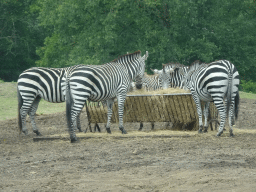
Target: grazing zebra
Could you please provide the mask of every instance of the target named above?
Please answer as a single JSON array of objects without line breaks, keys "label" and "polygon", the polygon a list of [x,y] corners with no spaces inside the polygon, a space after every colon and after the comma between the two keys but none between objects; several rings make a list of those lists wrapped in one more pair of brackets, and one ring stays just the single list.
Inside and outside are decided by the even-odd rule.
[{"label": "grazing zebra", "polygon": [[169,64],[165,64],[167,69],[174,69],[173,73],[171,73],[170,78],[170,83],[171,87],[176,88],[176,87],[183,88],[185,87],[181,86],[182,79],[184,78],[184,75],[181,74],[179,69],[181,68],[186,72],[188,71],[188,67],[184,65],[177,63],[167,63]]},{"label": "grazing zebra", "polygon": [[[38,135],[42,135],[41,134],[36,126],[35,119],[35,115],[41,98],[49,102],[56,103],[65,102],[65,90],[66,92],[65,84],[65,80],[63,83],[63,78],[65,73],[67,73],[71,70],[79,66],[75,66],[64,68],[52,68],[36,67],[30,68],[21,73],[18,79],[17,84],[18,108],[18,124],[21,131],[26,134],[28,133],[26,126],[26,117],[28,113],[33,127],[33,132]],[[81,127],[79,117],[78,118],[78,128],[81,132]]]},{"label": "grazing zebra", "polygon": [[[174,71],[171,71],[171,75],[169,76],[170,86],[171,87],[175,88],[178,87],[183,88],[185,87],[180,87],[181,83],[182,80],[184,76],[180,73],[179,68],[183,68],[187,73],[188,68],[187,66],[177,63],[166,63],[168,64],[164,64],[166,69],[171,69]],[[163,72],[163,68],[162,70],[155,69],[151,69],[151,71],[155,74],[160,74]]]},{"label": "grazing zebra", "polygon": [[153,90],[166,89],[170,87],[169,81],[170,79],[170,74],[175,70],[171,68],[166,69],[165,66],[166,65],[163,65],[163,69],[158,71],[158,75],[157,73],[154,75],[148,75],[146,72],[144,75],[143,80],[142,78],[143,87],[145,87],[145,89],[149,91],[149,90]]},{"label": "grazing zebra", "polygon": [[[238,115],[239,95],[238,88],[240,81],[238,72],[235,66],[230,62],[226,60],[221,60],[206,64],[202,64],[199,62],[195,62],[190,66],[188,71],[186,73],[181,67],[181,72],[184,76],[183,83],[191,92],[197,108],[197,112],[199,117],[199,133],[201,133],[203,128],[202,117],[202,111],[200,101],[207,101],[206,107],[208,107],[210,101],[213,101],[217,109],[218,109],[221,120],[217,136],[219,136],[223,133],[223,129],[225,125],[226,116],[227,114],[229,118],[230,136],[233,136],[232,124],[234,119],[234,114],[237,120]],[[205,132],[207,132],[208,125],[206,120],[205,122]],[[205,111],[205,116],[208,117],[208,110]],[[225,107],[224,100],[227,102]]]},{"label": "grazing zebra", "polygon": [[74,128],[75,128],[76,124],[76,117],[80,112],[84,105],[87,100],[94,101],[107,101],[108,113],[108,118],[106,128],[107,132],[111,134],[110,127],[110,123],[111,119],[114,100],[117,96],[118,102],[119,124],[119,128],[123,134],[127,133],[123,126],[123,114],[124,104],[128,90],[130,86],[133,79],[136,79],[136,86],[139,90],[142,86],[142,78],[144,74],[145,68],[145,61],[148,56],[148,51],[142,58],[140,53],[142,52],[139,51],[121,56],[113,61],[103,65],[93,66],[85,66],[79,67],[75,69],[70,73],[68,75],[66,79],[67,80],[66,101],[66,106],[67,122],[68,124],[71,142],[76,142],[77,140]]}]

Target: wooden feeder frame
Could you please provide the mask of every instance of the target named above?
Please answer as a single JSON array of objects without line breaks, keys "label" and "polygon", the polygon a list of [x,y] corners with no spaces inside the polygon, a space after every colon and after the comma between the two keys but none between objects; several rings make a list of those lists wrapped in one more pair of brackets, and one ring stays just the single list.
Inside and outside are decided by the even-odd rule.
[{"label": "wooden feeder frame", "polygon": [[[124,113],[123,118],[124,122],[171,122],[177,125],[182,129],[197,130],[198,128],[198,117],[195,103],[192,97],[191,93],[176,93],[174,94],[140,95],[127,95],[126,100],[124,106]],[[100,131],[98,123],[107,123],[107,107],[100,102],[86,102],[86,109],[88,120],[88,125],[91,131],[91,123],[95,123],[95,127]],[[209,118],[210,122],[216,122],[215,127],[217,127],[218,119],[218,113],[217,109],[211,101],[210,107]],[[116,101],[113,106],[113,115],[112,113],[111,123],[118,123],[118,105]],[[204,106],[204,102],[202,102],[202,111]],[[212,130],[212,124],[210,124]]]}]

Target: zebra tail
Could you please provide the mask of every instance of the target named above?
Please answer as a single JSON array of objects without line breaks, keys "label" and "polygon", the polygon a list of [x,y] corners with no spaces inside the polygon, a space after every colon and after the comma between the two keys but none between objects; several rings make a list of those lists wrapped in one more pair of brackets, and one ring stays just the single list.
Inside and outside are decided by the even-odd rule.
[{"label": "zebra tail", "polygon": [[71,126],[72,119],[71,116],[71,111],[73,104],[73,99],[71,95],[70,85],[69,82],[69,78],[67,78],[66,81],[66,115],[68,127],[70,130]]},{"label": "zebra tail", "polygon": [[235,118],[237,121],[239,110],[239,104],[240,100],[239,91],[237,91],[237,93],[235,97]]},{"label": "zebra tail", "polygon": [[20,110],[23,104],[23,100],[19,90],[17,86],[17,91],[18,105],[18,126],[21,133],[22,129],[22,122],[21,117]]},{"label": "zebra tail", "polygon": [[233,76],[231,72],[229,72],[228,79],[227,95],[227,101],[226,106],[227,106],[226,110],[227,108],[226,114],[227,112],[227,116],[228,118],[230,106],[232,98],[232,89],[233,85],[232,84],[233,80]]}]

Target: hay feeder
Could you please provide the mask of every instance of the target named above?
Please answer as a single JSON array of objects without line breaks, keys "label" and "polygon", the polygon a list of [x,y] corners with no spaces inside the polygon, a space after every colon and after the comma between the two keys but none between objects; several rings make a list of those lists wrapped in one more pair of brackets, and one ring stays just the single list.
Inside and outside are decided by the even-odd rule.
[{"label": "hay feeder", "polygon": [[[124,114],[123,118],[124,122],[139,122],[137,123],[146,122],[172,122],[173,126],[172,125],[173,129],[180,130],[198,130],[198,117],[195,104],[193,99],[191,93],[175,93],[173,94],[139,95],[127,95],[126,100],[124,106]],[[86,108],[88,119],[88,125],[91,132],[91,123],[95,123],[95,130],[97,127],[100,132],[98,123],[107,123],[107,107],[100,102],[86,102]],[[217,127],[218,120],[218,112],[214,104],[212,102],[210,105],[209,120],[212,122],[216,121],[215,127]],[[116,101],[113,107],[113,113],[111,123],[118,123],[118,106]],[[212,124],[210,124],[212,130]]]}]

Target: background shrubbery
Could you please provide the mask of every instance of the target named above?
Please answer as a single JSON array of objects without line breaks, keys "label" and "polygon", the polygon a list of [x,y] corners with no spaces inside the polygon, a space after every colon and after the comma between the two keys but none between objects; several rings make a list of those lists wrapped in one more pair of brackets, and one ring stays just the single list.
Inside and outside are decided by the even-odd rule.
[{"label": "background shrubbery", "polygon": [[241,86],[241,88],[239,89],[245,92],[252,93],[256,93],[256,82],[252,82],[251,80],[246,82],[245,80],[241,80],[240,88]]},{"label": "background shrubbery", "polygon": [[147,62],[147,68],[161,68],[161,63],[178,62],[187,65],[196,60],[200,60],[204,62],[209,62],[221,59],[227,59],[234,63],[238,70],[242,79],[249,83],[243,83],[243,90],[250,90],[248,86],[256,82],[255,68],[256,52],[256,39],[255,32],[256,6],[254,0],[221,0],[217,1],[207,0],[193,0],[189,1],[171,0],[95,0],[91,1],[69,0],[54,1],[50,0],[26,0],[20,1],[6,0],[0,2],[0,78],[6,81],[16,81],[23,70],[33,66],[56,67],[63,67],[78,64],[100,64],[108,62],[126,53],[141,50],[143,54],[149,50],[149,58]]}]

